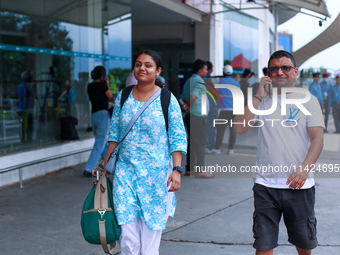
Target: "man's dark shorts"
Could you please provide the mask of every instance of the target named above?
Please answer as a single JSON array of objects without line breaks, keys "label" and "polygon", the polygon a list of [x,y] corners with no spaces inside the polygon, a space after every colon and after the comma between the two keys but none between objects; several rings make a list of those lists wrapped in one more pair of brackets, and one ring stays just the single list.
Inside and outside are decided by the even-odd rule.
[{"label": "man's dark shorts", "polygon": [[253,216],[253,232],[255,240],[253,246],[256,250],[271,250],[278,246],[279,223],[282,214],[283,214],[284,222],[287,228],[288,237],[288,241],[292,244],[302,249],[311,250],[317,246],[316,227],[317,222],[315,216],[314,210],[315,198],[315,188],[303,189],[298,190],[269,188],[259,184],[254,184],[253,190],[254,196],[254,202],[255,210]]}]

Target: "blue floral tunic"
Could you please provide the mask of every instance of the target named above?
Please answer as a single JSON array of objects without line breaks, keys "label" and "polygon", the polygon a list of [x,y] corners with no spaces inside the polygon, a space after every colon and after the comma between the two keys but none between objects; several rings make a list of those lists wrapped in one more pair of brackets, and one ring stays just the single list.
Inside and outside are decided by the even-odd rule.
[{"label": "blue floral tunic", "polygon": [[[113,196],[115,207],[115,211],[119,225],[127,224],[141,218],[146,225],[152,230],[160,230],[165,229],[167,219],[166,215],[167,203],[167,176],[169,164],[172,164],[172,160],[171,153],[175,151],[182,151],[182,155],[186,153],[187,147],[186,134],[183,123],[180,108],[175,97],[171,93],[171,98],[169,106],[169,129],[167,134],[159,95],[146,109],[137,120],[121,145],[117,164],[113,181]],[[130,121],[136,112],[141,108],[144,102],[136,101],[133,97],[133,90],[120,110],[121,92],[117,96],[111,121],[109,136],[109,141],[119,142],[123,135]],[[176,204],[175,196],[173,196],[170,216],[174,215]]]}]

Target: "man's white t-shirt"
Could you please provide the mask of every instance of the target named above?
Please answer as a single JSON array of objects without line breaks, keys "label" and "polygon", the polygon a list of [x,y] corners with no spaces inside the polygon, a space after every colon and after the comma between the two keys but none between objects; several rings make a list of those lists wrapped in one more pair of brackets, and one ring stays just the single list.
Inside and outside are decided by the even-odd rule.
[{"label": "man's white t-shirt", "polygon": [[[308,127],[313,127],[318,126],[324,128],[324,122],[320,105],[316,97],[312,95],[310,100],[302,105],[312,114],[306,116],[296,105],[288,104],[286,107],[286,115],[281,115],[281,95],[278,95],[276,111],[269,115],[256,115],[255,118],[258,119],[258,126],[252,128],[258,128],[258,135],[256,165],[256,174],[254,171],[254,182],[269,187],[274,188],[287,189],[290,185],[286,185],[287,179],[293,170],[299,167],[306,157],[310,144],[310,140],[308,132]],[[273,103],[272,97],[268,96],[262,100],[257,110],[267,110],[271,108]],[[308,177],[302,189],[306,189],[312,187],[315,183],[313,178]],[[306,96],[301,93],[293,93],[285,95],[290,99],[297,98],[303,98]]]}]

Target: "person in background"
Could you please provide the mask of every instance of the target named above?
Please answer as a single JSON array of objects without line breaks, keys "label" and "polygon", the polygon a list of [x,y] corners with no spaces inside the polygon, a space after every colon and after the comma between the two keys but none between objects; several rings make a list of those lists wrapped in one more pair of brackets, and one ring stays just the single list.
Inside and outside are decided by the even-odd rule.
[{"label": "person in background", "polygon": [[328,133],[327,129],[328,125],[328,119],[330,111],[329,105],[330,106],[331,106],[331,102],[329,102],[329,95],[331,87],[331,83],[328,78],[329,76],[329,72],[328,74],[327,72],[323,74],[323,79],[321,83],[321,89],[323,98],[324,106],[324,111],[325,117],[324,121],[325,123],[325,127],[324,132],[327,133]]},{"label": "person in background", "polygon": [[158,75],[156,79],[159,80],[160,83],[165,84],[163,85],[164,87],[162,88],[167,88],[167,85],[164,77],[160,75],[159,76]]},{"label": "person in background", "polygon": [[132,71],[129,75],[126,80],[126,87],[133,85],[136,85],[138,82],[135,77],[134,74],[134,70],[132,70]]},{"label": "person in background", "polygon": [[[167,132],[162,111],[160,95],[149,105],[136,121],[121,144],[119,155],[113,179],[113,196],[116,216],[121,229],[121,235],[118,241],[120,245],[122,255],[158,255],[162,232],[165,228],[168,217],[174,215],[176,204],[174,192],[180,188],[181,174],[181,160],[187,149],[186,135],[180,108],[176,98],[171,94],[168,117],[169,123]],[[121,109],[122,90],[117,96],[112,117],[109,135],[109,144],[106,156],[104,160],[104,172],[110,155],[121,140],[130,121],[137,112],[153,94],[162,88],[164,84],[155,78],[161,73],[162,65],[162,60],[159,54],[152,50],[144,50],[138,54],[134,67],[134,74],[138,82],[133,88]]]},{"label": "person in background", "polygon": [[[66,94],[66,112],[65,112],[67,116],[77,116],[77,111],[75,106],[76,98],[76,90],[75,86],[77,82],[75,79],[73,86],[69,80],[66,80],[65,85],[66,83],[66,88],[63,92],[59,97],[58,100],[59,100],[65,96]],[[79,94],[78,96],[80,96]]]},{"label": "person in background", "polygon": [[332,112],[334,120],[336,131],[333,133],[338,134],[340,134],[340,75],[338,75],[335,77],[336,83],[335,85],[331,87],[329,95],[329,105],[328,110],[330,110],[330,105],[332,108]]},{"label": "person in background", "polygon": [[[218,111],[218,107],[210,96],[208,96],[209,106],[210,104],[210,109],[207,118],[207,142],[206,151],[207,153],[215,147],[215,141],[216,129],[213,125],[214,118],[215,119],[217,119]],[[213,80],[212,82],[211,74],[213,71],[213,64],[209,61],[207,61],[207,67],[208,71],[207,74],[205,78],[205,82],[212,87],[214,87]]]},{"label": "person in background", "polygon": [[108,144],[107,143],[107,137],[109,129],[110,124],[109,107],[108,109],[109,103],[113,101],[113,96],[110,90],[108,77],[107,79],[106,74],[106,69],[102,66],[96,66],[91,73],[91,78],[94,80],[88,85],[87,90],[88,95],[91,102],[91,123],[94,135],[95,141],[93,148],[85,168],[83,175],[87,177],[92,177],[91,171],[97,166],[100,158],[104,159],[106,154]]},{"label": "person in background", "polygon": [[[256,95],[259,85],[259,82],[257,82],[252,85],[253,91],[252,89],[253,96]],[[262,70],[264,76],[268,76],[268,68],[266,67],[265,66]]]},{"label": "person in background", "polygon": [[[180,99],[183,101],[182,107],[186,105],[188,106],[186,111],[191,113],[185,116],[185,123],[187,128],[188,140],[188,145],[187,162],[185,175],[196,174],[196,176],[204,178],[212,178],[216,176],[205,172],[196,171],[196,167],[201,167],[205,166],[205,151],[207,140],[207,114],[202,112],[202,95],[206,95],[203,77],[204,79],[207,74],[207,63],[201,59],[197,59],[194,63],[192,76],[187,80],[183,88],[183,92]],[[209,112],[209,104],[207,99],[206,105],[207,113]]]},{"label": "person in background", "polygon": [[[220,96],[223,104],[219,106],[220,111],[218,119],[224,119],[228,121],[228,124],[221,124],[217,125],[217,131],[215,148],[208,153],[215,154],[221,154],[221,148],[226,127],[229,125],[229,129],[230,133],[229,135],[228,150],[228,154],[234,154],[234,147],[236,140],[236,133],[229,123],[234,119],[235,115],[233,115],[233,99],[232,94],[230,90],[225,88],[221,88],[216,90]],[[240,88],[240,83],[235,80],[231,77],[233,73],[233,68],[229,65],[225,65],[223,71],[225,77],[220,79],[219,84],[226,84],[233,85]]]},{"label": "person in background", "polygon": [[22,130],[21,141],[24,142],[32,142],[33,130],[33,115],[34,99],[35,99],[33,90],[36,89],[35,85],[31,81],[32,79],[29,71],[24,71],[21,75],[22,81],[18,87],[17,93],[19,100],[17,108],[17,112],[21,119]]},{"label": "person in background", "polygon": [[310,93],[315,96],[318,100],[321,108],[323,111],[324,107],[323,97],[322,93],[321,84],[319,83],[320,75],[319,73],[314,73],[313,76],[313,82],[310,84],[309,89]]},{"label": "person in background", "polygon": [[243,73],[242,78],[240,84],[242,92],[244,96],[244,108],[247,104],[248,96],[249,79],[254,73],[249,69],[245,69]]}]

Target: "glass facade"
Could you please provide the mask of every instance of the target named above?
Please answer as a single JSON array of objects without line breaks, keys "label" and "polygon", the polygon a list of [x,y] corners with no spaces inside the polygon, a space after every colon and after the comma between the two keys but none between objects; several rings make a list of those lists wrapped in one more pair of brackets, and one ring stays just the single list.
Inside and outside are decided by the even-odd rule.
[{"label": "glass facade", "polygon": [[131,13],[130,0],[112,0],[108,1],[84,0],[64,0],[58,1],[48,0],[17,1],[5,0],[0,0],[0,134],[0,156],[15,152],[27,150],[56,143],[61,140],[61,118],[65,116],[72,116],[78,119],[77,130],[80,138],[91,137],[90,126],[90,103],[87,96],[87,85],[91,80],[91,72],[95,66],[102,65],[106,68],[112,93],[116,94],[123,85],[132,68]]},{"label": "glass facade", "polygon": [[[234,73],[243,73],[244,68],[248,68],[254,71],[258,70],[258,55],[259,41],[258,20],[246,14],[234,11],[224,12],[223,25],[224,61],[224,65],[228,64],[232,65],[234,69]],[[225,11],[229,9],[225,7]]]}]

